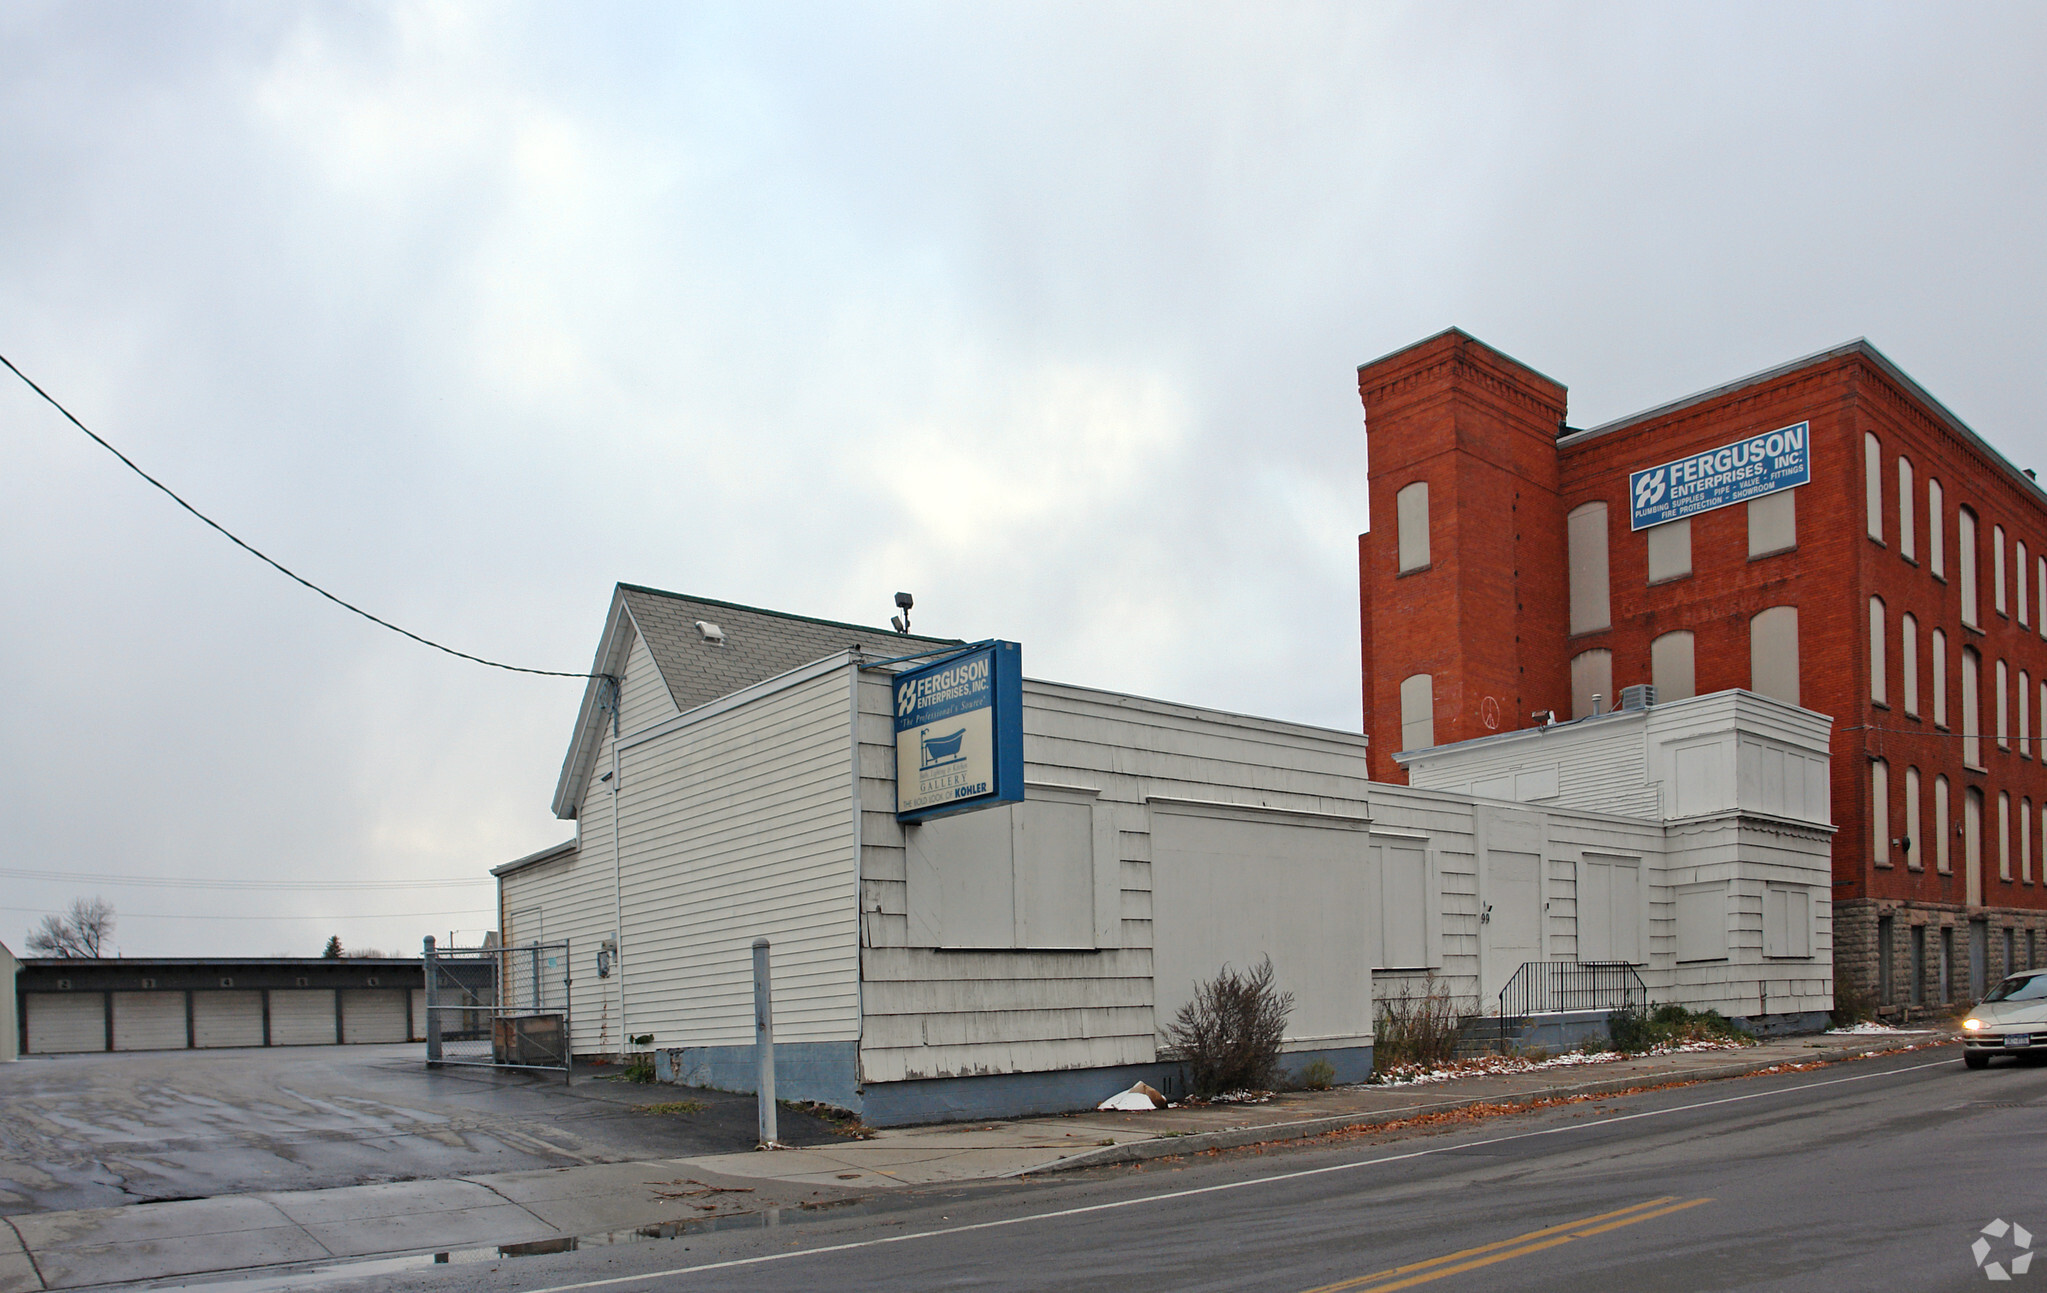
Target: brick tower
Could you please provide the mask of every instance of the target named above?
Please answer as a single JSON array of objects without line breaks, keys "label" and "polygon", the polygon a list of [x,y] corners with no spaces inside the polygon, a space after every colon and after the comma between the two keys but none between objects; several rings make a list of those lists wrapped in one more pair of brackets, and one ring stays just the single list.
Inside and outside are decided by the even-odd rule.
[{"label": "brick tower", "polygon": [[1360,536],[1364,726],[1373,735],[1402,733],[1400,745],[1375,739],[1369,756],[1372,777],[1405,782],[1390,754],[1407,743],[1441,744],[1525,726],[1531,711],[1554,709],[1569,716],[1569,681],[1556,646],[1567,633],[1567,569],[1556,443],[1566,412],[1566,388],[1454,328],[1359,367],[1358,380],[1368,428],[1370,531]]}]

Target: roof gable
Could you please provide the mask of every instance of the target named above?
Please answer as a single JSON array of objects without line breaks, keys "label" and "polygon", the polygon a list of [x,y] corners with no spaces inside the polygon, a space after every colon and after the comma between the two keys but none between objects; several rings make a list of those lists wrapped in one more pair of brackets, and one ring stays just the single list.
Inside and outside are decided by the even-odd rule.
[{"label": "roof gable", "polygon": [[[881,656],[959,644],[958,640],[913,635],[796,615],[621,583],[617,587],[570,747],[558,783],[553,808],[558,818],[575,818],[602,738],[605,689],[621,674],[634,637],[643,640],[678,710],[685,712],[762,681],[854,647]],[[696,626],[701,621],[722,629],[722,642],[712,642]]]}]

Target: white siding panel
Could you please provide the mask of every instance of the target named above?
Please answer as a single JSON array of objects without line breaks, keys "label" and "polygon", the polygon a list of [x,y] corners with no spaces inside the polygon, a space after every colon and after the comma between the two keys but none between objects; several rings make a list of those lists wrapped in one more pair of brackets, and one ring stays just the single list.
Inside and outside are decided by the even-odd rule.
[{"label": "white siding panel", "polygon": [[293,989],[270,991],[271,1043],[277,1046],[306,1045],[331,1045],[336,1043],[335,995],[333,989]]},{"label": "white siding panel", "polygon": [[104,994],[97,992],[25,993],[28,1052],[33,1053],[70,1053],[106,1050],[106,1006]]},{"label": "white siding panel", "polygon": [[771,940],[777,1040],[792,1042],[851,1041],[859,1036],[857,876],[854,850],[852,732],[847,671],[835,669],[624,749],[620,825],[625,917],[621,945],[628,1012],[624,1027],[632,1034],[654,1033],[656,1046],[748,1044],[752,1039],[751,941],[763,936]]},{"label": "white siding panel", "polygon": [[263,1023],[262,992],[249,990],[209,991],[195,992],[193,999],[193,1033],[196,1046],[202,1048],[225,1047],[257,1047],[263,1045]]},{"label": "white siding panel", "polygon": [[183,1049],[187,1046],[186,998],[182,991],[113,992],[113,1027],[114,1049],[119,1051]]},{"label": "white siding panel", "polygon": [[[564,856],[520,870],[500,878],[501,901],[506,912],[518,912],[529,930],[535,921],[547,942],[567,941],[571,973],[571,1047],[575,1054],[611,1054],[621,1049],[617,1023],[617,977],[598,978],[596,956],[601,943],[612,936],[616,923],[611,865],[608,785],[593,781],[593,789],[586,799],[580,848]],[[509,932],[513,946],[530,940],[516,925]],[[424,1030],[423,996],[415,1012],[415,1027]],[[602,768],[609,771],[609,737],[603,745]]]},{"label": "white siding panel", "polygon": [[407,994],[405,989],[346,989],[341,992],[343,1042],[352,1044],[402,1042],[407,1040]]},{"label": "white siding panel", "polygon": [[[676,715],[679,711],[642,638],[635,632],[629,653],[625,674],[620,683],[620,728],[623,733],[630,735]],[[598,776],[605,769],[599,767]]]}]

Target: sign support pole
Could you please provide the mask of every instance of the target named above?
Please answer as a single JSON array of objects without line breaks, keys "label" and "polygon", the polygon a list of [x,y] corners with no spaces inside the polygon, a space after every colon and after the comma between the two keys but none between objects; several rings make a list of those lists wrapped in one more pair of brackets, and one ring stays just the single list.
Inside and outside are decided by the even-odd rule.
[{"label": "sign support pole", "polygon": [[779,1148],[778,1138],[770,968],[770,942],[763,936],[752,941],[752,951],[756,1036],[759,1149]]}]

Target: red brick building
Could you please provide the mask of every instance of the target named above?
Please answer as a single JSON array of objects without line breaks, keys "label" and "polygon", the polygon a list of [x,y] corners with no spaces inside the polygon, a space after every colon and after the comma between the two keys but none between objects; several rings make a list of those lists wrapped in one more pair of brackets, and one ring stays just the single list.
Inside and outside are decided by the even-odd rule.
[{"label": "red brick building", "polygon": [[1405,780],[1390,754],[1613,709],[1625,687],[1649,683],[1664,700],[1737,687],[1765,692],[1832,716],[1836,992],[1903,1013],[1977,995],[2002,973],[2047,958],[2047,493],[1866,342],[1857,341],[1592,429],[1569,428],[1565,387],[1454,328],[1359,368],[1370,453],[1371,531],[1359,537],[1364,717],[1374,778]]}]

